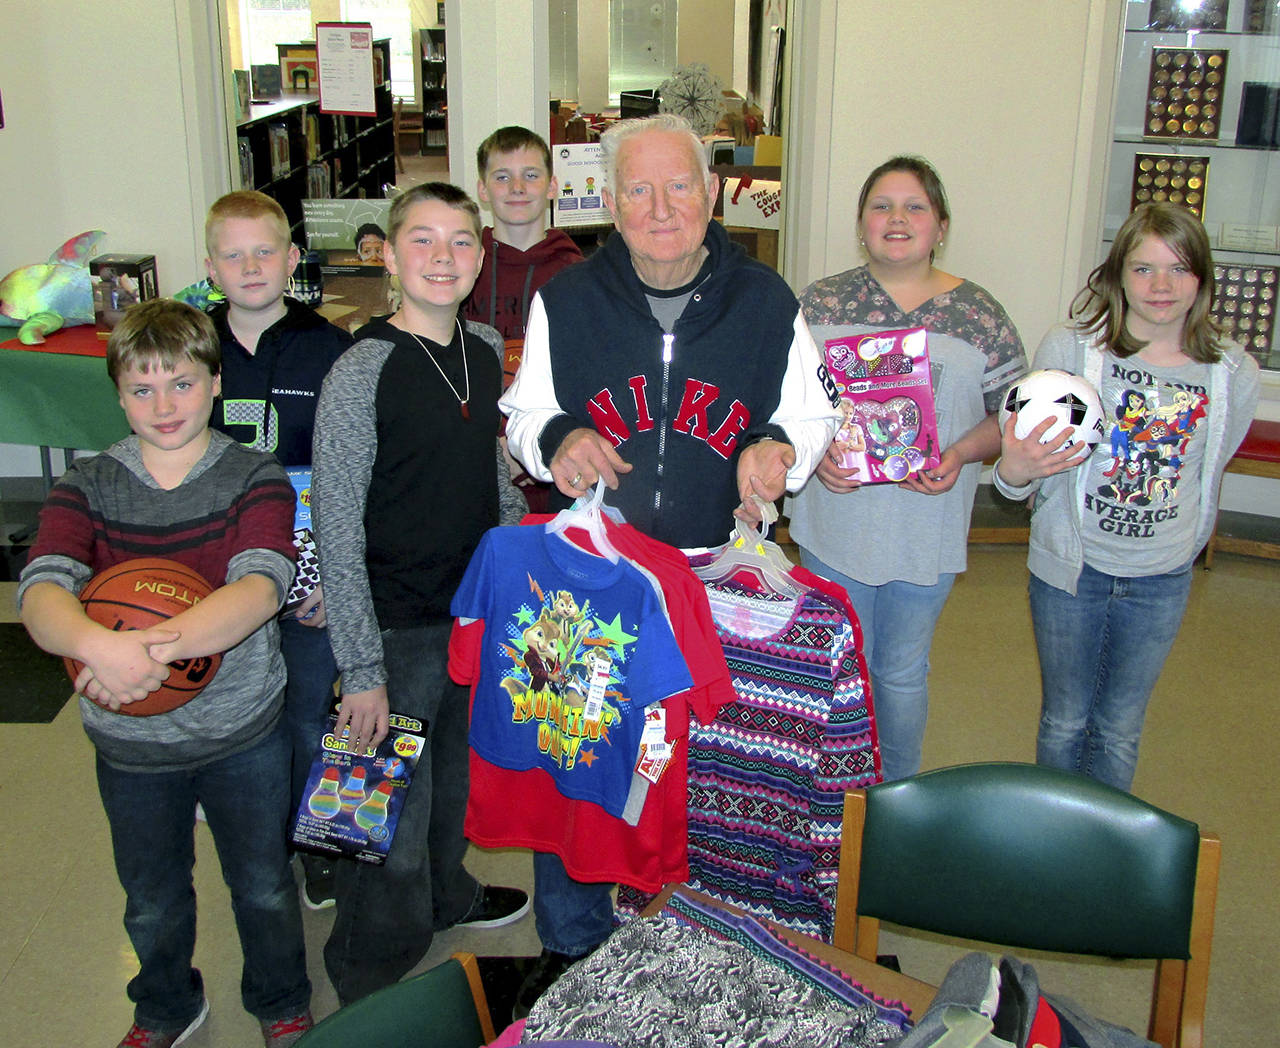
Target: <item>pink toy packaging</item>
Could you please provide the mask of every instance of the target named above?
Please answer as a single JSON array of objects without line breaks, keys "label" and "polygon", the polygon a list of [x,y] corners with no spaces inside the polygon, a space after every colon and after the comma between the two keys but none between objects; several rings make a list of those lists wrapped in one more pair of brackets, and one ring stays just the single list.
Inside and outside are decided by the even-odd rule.
[{"label": "pink toy packaging", "polygon": [[927,331],[919,328],[847,336],[826,341],[824,348],[827,366],[838,389],[843,420],[834,441],[841,450],[840,465],[845,469],[857,467],[862,484],[901,482],[911,474],[936,465],[940,460],[927,345]]}]

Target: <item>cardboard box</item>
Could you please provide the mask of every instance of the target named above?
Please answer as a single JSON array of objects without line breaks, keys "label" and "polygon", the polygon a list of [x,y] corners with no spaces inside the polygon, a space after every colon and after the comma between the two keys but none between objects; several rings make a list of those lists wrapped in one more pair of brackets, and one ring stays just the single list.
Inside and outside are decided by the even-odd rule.
[{"label": "cardboard box", "polygon": [[99,256],[90,261],[89,268],[94,305],[95,321],[102,326],[113,328],[130,306],[159,296],[155,256],[138,254],[109,254]]},{"label": "cardboard box", "polygon": [[730,177],[725,180],[723,203],[723,222],[728,226],[778,230],[780,226],[782,187],[779,181],[759,179]]},{"label": "cardboard box", "polygon": [[774,166],[781,165],[782,159],[782,140],[780,136],[759,135],[755,138],[754,165],[759,166]]}]

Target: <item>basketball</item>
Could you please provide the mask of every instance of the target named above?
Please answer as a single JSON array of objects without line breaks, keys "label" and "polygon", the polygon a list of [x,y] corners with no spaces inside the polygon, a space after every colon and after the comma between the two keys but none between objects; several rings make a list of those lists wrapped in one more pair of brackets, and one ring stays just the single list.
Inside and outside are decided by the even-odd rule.
[{"label": "basketball", "polygon": [[1022,440],[1045,419],[1051,417],[1057,420],[1040,439],[1040,443],[1051,443],[1067,427],[1075,427],[1071,441],[1094,445],[1104,436],[1104,417],[1100,398],[1096,389],[1085,378],[1057,369],[1046,369],[1032,372],[1008,389],[999,413],[999,421],[1002,433],[1011,413],[1017,412],[1015,435]]},{"label": "basketball", "polygon": [[[124,562],[104,570],[89,581],[80,594],[80,600],[88,618],[112,630],[132,630],[149,628],[189,608],[213,592],[213,587],[196,571],[178,562],[160,558],[142,558]],[[131,716],[149,716],[170,711],[193,699],[213,679],[222,657],[215,655],[171,662],[169,677],[144,699],[123,705],[115,712]],[[81,662],[63,658],[73,684],[83,667]]]}]

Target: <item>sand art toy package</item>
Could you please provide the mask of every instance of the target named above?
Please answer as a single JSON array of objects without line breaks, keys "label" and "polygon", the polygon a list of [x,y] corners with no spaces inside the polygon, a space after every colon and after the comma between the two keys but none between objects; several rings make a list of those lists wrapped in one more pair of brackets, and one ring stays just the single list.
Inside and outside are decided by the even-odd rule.
[{"label": "sand art toy package", "polygon": [[392,843],[398,818],[417,762],[425,744],[422,721],[392,713],[389,733],[372,754],[357,754],[350,749],[346,729],[341,738],[335,734],[337,715],[332,713],[312,766],[292,832],[292,842],[309,851],[346,856],[377,865],[384,864]]},{"label": "sand art toy package", "polygon": [[856,467],[862,483],[900,482],[917,471],[937,465],[940,459],[927,344],[927,332],[923,327],[847,336],[826,341],[824,347],[827,366],[840,393],[841,424],[833,441],[841,453],[840,464],[845,469]]}]

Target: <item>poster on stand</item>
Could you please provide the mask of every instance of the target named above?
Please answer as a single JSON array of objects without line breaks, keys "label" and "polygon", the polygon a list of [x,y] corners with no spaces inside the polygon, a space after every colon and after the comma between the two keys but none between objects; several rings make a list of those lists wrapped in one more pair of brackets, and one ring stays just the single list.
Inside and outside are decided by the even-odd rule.
[{"label": "poster on stand", "polygon": [[302,201],[307,249],[319,252],[322,271],[325,275],[338,274],[379,278],[385,274],[383,251],[391,200],[358,198],[354,199],[307,199]]},{"label": "poster on stand", "polygon": [[601,148],[597,142],[553,145],[553,172],[558,184],[558,193],[552,208],[554,226],[561,228],[577,226],[612,225],[612,219],[603,199],[604,172]]},{"label": "poster on stand", "polygon": [[317,70],[319,89],[319,110],[324,113],[375,117],[375,71],[372,24],[367,23],[318,22],[316,26]]}]

